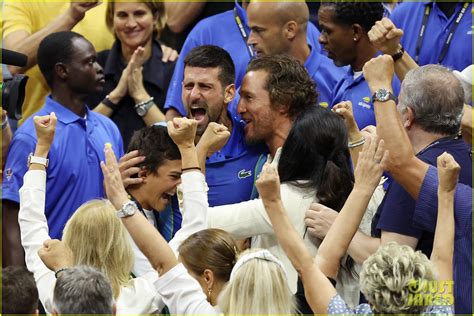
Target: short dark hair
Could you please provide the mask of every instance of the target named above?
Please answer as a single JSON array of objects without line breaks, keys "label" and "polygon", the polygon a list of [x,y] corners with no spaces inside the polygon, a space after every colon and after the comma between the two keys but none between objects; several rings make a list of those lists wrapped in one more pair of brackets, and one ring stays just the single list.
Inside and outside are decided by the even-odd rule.
[{"label": "short dark hair", "polygon": [[358,24],[362,26],[366,32],[369,32],[372,27],[375,23],[383,18],[384,12],[384,8],[381,2],[366,2],[342,1],[338,2],[329,3],[323,2],[320,7],[326,6],[330,6],[334,7],[335,12],[334,19],[337,23],[347,25],[349,26],[354,24]]},{"label": "short dark hair", "polygon": [[266,56],[252,60],[247,67],[247,72],[263,70],[267,73],[267,80],[265,88],[268,92],[272,106],[283,106],[287,107],[289,116],[293,119],[303,112],[307,109],[317,104],[318,96],[316,89],[316,85],[309,75],[304,67],[295,59],[286,55],[274,55],[272,56]]},{"label": "short dark hair", "polygon": [[59,314],[113,314],[113,308],[114,302],[111,285],[105,275],[94,268],[86,266],[77,266],[65,270],[61,272],[56,281],[53,298],[53,306]]},{"label": "short dark hair", "polygon": [[178,148],[169,135],[166,127],[162,126],[149,126],[136,131],[132,137],[128,147],[128,152],[138,150],[141,156],[145,156],[145,160],[138,166],[146,168],[149,172],[156,173],[157,169],[167,160],[178,160],[182,158]]},{"label": "short dark hair", "polygon": [[54,76],[54,68],[57,63],[65,63],[69,62],[73,54],[74,54],[73,39],[78,38],[85,38],[80,34],[69,31],[62,32],[53,33],[45,37],[41,42],[38,49],[37,58],[38,65],[49,86],[52,87]]},{"label": "short dark hair", "polygon": [[2,314],[33,314],[38,307],[38,292],[33,274],[24,267],[20,266],[10,266],[2,269]]},{"label": "short dark hair", "polygon": [[281,182],[291,182],[296,186],[314,189],[319,202],[337,211],[341,210],[352,189],[354,180],[351,168],[348,147],[348,133],[343,121],[338,115],[329,110],[314,105],[297,117],[283,146],[278,168]]},{"label": "short dark hair", "polygon": [[225,87],[235,82],[235,67],[232,59],[229,53],[225,50],[217,46],[211,45],[202,45],[204,46],[199,46],[191,50],[186,56],[184,62],[185,66],[205,68],[220,68],[219,79],[223,87]]}]

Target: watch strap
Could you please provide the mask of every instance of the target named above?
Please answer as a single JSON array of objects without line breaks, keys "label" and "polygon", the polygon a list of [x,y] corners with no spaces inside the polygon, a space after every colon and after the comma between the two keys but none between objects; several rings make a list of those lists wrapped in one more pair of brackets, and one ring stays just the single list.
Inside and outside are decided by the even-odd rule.
[{"label": "watch strap", "polygon": [[391,56],[394,62],[395,62],[399,59],[404,55],[405,51],[404,47],[401,45],[399,45],[399,51],[393,55]]},{"label": "watch strap", "polygon": [[38,157],[33,155],[33,153],[30,153],[28,157],[28,162],[27,164],[28,168],[29,168],[31,164],[38,164],[42,165],[46,168],[48,167],[49,163],[49,159],[42,157]]},{"label": "watch strap", "polygon": [[114,111],[118,109],[118,104],[115,103],[110,100],[109,95],[108,95],[102,100],[101,104],[102,103]]},{"label": "watch strap", "polygon": [[148,112],[150,108],[154,105],[154,99],[152,96],[151,98],[145,101],[139,103],[135,105],[135,110],[136,110],[138,115],[143,116],[145,116]]},{"label": "watch strap", "polygon": [[128,217],[134,215],[138,209],[137,204],[134,202],[130,200],[128,200],[128,201],[124,203],[121,209],[116,212],[117,217],[122,218]]}]

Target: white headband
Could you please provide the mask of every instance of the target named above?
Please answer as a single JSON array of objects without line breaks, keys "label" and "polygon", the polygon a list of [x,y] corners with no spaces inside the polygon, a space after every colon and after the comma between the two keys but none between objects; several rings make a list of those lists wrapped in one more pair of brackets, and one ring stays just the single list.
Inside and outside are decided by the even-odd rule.
[{"label": "white headband", "polygon": [[231,272],[230,279],[231,280],[233,280],[235,275],[240,268],[246,263],[254,259],[258,259],[267,261],[272,262],[278,265],[283,272],[287,280],[287,276],[286,271],[281,261],[279,260],[267,250],[263,249],[256,252],[254,252],[248,253],[240,257],[236,264],[234,266]]}]

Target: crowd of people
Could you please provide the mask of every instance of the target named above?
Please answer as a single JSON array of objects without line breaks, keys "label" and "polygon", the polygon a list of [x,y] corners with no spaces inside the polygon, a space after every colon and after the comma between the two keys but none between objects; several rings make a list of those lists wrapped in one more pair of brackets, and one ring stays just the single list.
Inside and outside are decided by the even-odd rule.
[{"label": "crowd of people", "polygon": [[472,2],[322,2],[314,13],[305,2],[239,2],[219,6],[203,20],[213,3],[181,4],[155,1],[50,3],[7,0],[3,3],[3,46],[29,56],[26,67],[9,66],[9,73],[29,75],[20,122],[9,121],[6,111],[2,112],[2,313],[97,314],[472,314]]}]

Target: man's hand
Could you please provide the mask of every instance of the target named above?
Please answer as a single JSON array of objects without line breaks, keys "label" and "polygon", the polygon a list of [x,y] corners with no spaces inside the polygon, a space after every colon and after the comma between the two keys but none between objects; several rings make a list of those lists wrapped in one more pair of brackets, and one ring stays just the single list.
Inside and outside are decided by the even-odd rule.
[{"label": "man's hand", "polygon": [[392,57],[388,55],[384,55],[373,58],[364,65],[363,69],[364,77],[367,82],[372,93],[381,88],[388,89],[392,90],[392,81],[394,74],[394,63]]},{"label": "man's hand", "polygon": [[208,123],[208,125],[204,133],[201,137],[199,141],[198,146],[202,148],[207,152],[208,157],[217,151],[218,151],[224,147],[228,140],[230,136],[230,132],[229,132],[227,127],[221,124],[214,122]]},{"label": "man's hand", "polygon": [[317,203],[312,203],[309,210],[306,211],[305,216],[305,224],[308,228],[310,235],[314,237],[322,240],[326,235],[336,218],[338,214],[336,211],[321,204]]},{"label": "man's hand", "polygon": [[100,165],[104,176],[104,182],[106,194],[109,200],[117,210],[121,209],[124,204],[128,201],[128,195],[126,191],[122,182],[122,178],[116,158],[110,144],[106,144],[104,149],[105,153],[106,162],[101,161]]},{"label": "man's hand", "polygon": [[190,148],[194,147],[194,141],[196,133],[197,125],[197,121],[193,119],[181,118],[175,118],[171,121],[167,121],[169,135],[178,147],[183,148]]},{"label": "man's hand", "polygon": [[125,188],[126,188],[130,185],[142,183],[143,179],[139,177],[131,177],[138,174],[141,168],[136,166],[145,160],[146,156],[140,156],[139,151],[135,150],[128,153],[121,157],[118,164],[121,175],[122,181]]},{"label": "man's hand", "polygon": [[[279,177],[278,172],[275,166],[266,162],[256,182],[256,186],[260,196],[264,203],[272,203],[276,202],[281,201],[280,185],[280,181]],[[270,211],[271,208],[266,210]]]},{"label": "man's hand", "polygon": [[169,47],[165,45],[161,44],[162,54],[162,61],[165,63],[169,62],[173,62],[177,60],[179,56],[178,52],[170,47]]},{"label": "man's hand", "polygon": [[35,116],[33,119],[37,137],[37,146],[41,146],[45,149],[49,150],[54,139],[55,131],[57,121],[57,117],[53,111],[50,115],[40,116]]},{"label": "man's hand", "polygon": [[358,126],[353,114],[352,103],[351,101],[343,101],[333,106],[332,111],[340,116],[344,119],[344,122],[348,130],[350,139],[353,141],[357,140],[356,139],[352,139],[351,135],[358,136],[360,131],[359,130]]},{"label": "man's hand", "polygon": [[80,2],[76,2],[72,1],[69,8],[69,13],[72,18],[76,21],[80,21],[84,18],[87,11],[101,4],[101,1],[94,1]]},{"label": "man's hand", "polygon": [[73,254],[70,248],[62,241],[54,239],[55,240],[45,240],[42,248],[38,250],[38,254],[40,258],[46,266],[51,270],[56,272],[60,269],[74,266],[74,259]]},{"label": "man's hand", "polygon": [[437,166],[439,182],[438,187],[438,193],[448,193],[454,191],[458,182],[458,179],[460,171],[460,167],[453,157],[453,156],[446,152],[445,152],[437,158]]},{"label": "man's hand", "polygon": [[377,137],[373,138],[367,138],[363,148],[360,153],[357,165],[354,172],[355,180],[354,189],[359,188],[373,193],[374,190],[379,183],[383,172],[387,168],[388,155],[388,151],[385,150],[383,140],[379,141]]},{"label": "man's hand", "polygon": [[376,22],[376,23],[367,34],[372,44],[379,50],[385,54],[391,55],[395,55],[399,51],[400,47],[400,40],[403,35],[403,30],[397,28],[390,19],[384,17],[382,20]]}]

